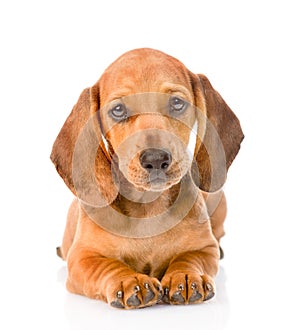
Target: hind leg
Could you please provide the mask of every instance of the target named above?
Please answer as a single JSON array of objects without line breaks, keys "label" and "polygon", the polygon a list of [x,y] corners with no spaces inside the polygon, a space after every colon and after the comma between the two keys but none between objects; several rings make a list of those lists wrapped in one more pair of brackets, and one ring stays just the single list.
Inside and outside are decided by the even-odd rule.
[{"label": "hind leg", "polygon": [[57,255],[63,259],[64,260],[66,260],[69,250],[73,243],[79,217],[79,207],[77,199],[74,199],[71,204],[68,212],[66,225],[64,233],[63,240],[61,247],[57,247]]},{"label": "hind leg", "polygon": [[216,193],[203,193],[207,206],[210,218],[213,233],[219,244],[220,252],[220,259],[222,259],[224,255],[222,248],[220,246],[220,239],[225,235],[224,226],[227,210],[227,205],[225,196],[223,191],[220,191]]}]

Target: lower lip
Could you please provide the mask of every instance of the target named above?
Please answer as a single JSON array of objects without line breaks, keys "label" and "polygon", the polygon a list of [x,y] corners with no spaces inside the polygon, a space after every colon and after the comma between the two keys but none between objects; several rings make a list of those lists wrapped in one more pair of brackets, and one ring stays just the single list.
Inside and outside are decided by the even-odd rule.
[{"label": "lower lip", "polygon": [[163,180],[158,178],[153,180],[152,180],[148,182],[149,184],[154,185],[158,185],[165,184],[166,182],[166,180]]}]

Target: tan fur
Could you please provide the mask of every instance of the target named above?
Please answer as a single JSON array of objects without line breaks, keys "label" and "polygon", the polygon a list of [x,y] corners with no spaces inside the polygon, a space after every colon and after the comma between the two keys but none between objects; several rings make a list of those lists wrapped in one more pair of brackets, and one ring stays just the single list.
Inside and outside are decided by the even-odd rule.
[{"label": "tan fur", "polygon": [[[72,292],[103,300],[118,308],[137,308],[152,305],[160,301],[173,304],[198,303],[212,298],[215,293],[214,277],[218,270],[219,242],[224,233],[223,225],[226,214],[226,200],[221,188],[226,178],[226,172],[238,152],[243,136],[238,120],[205,76],[192,74],[177,60],[161,52],[150,49],[139,49],[124,54],[111,65],[92,88],[84,90],[60,132],[54,144],[51,157],[59,173],[76,197],[70,207],[62,246],[58,253],[68,262],[67,288]],[[147,170],[141,167],[140,158],[143,150],[154,147],[169,150],[172,155],[172,162],[166,173],[165,182],[154,188],[151,184]],[[189,102],[187,108],[180,119],[165,114],[166,105],[173,94]],[[131,112],[131,117],[120,123],[115,123],[110,114],[111,109],[122,101]],[[194,158],[198,166],[191,165],[186,151],[192,128],[195,122],[199,125]]]}]

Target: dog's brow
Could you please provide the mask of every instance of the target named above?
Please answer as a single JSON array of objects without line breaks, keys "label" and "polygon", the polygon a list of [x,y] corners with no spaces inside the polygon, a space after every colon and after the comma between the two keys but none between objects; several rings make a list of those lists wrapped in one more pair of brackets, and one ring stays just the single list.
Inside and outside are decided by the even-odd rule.
[{"label": "dog's brow", "polygon": [[121,90],[120,90],[113,92],[109,95],[108,102],[109,103],[115,100],[120,99],[124,97],[135,93],[130,89],[123,89]]},{"label": "dog's brow", "polygon": [[183,95],[187,100],[191,100],[192,99],[190,91],[185,87],[182,85],[166,82],[164,83],[163,83],[161,87],[161,91],[164,93],[178,93],[183,94]]}]

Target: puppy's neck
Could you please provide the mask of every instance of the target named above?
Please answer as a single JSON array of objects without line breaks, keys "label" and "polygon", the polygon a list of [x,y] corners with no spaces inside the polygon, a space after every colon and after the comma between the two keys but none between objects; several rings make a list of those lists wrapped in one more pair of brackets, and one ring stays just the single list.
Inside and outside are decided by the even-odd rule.
[{"label": "puppy's neck", "polygon": [[165,190],[161,191],[142,191],[138,190],[133,187],[126,186],[121,188],[118,196],[112,206],[116,208],[118,211],[127,216],[139,218],[142,217],[156,216],[156,215],[160,214],[166,210],[173,204],[177,197],[179,193],[180,189],[180,183],[179,183]]}]

